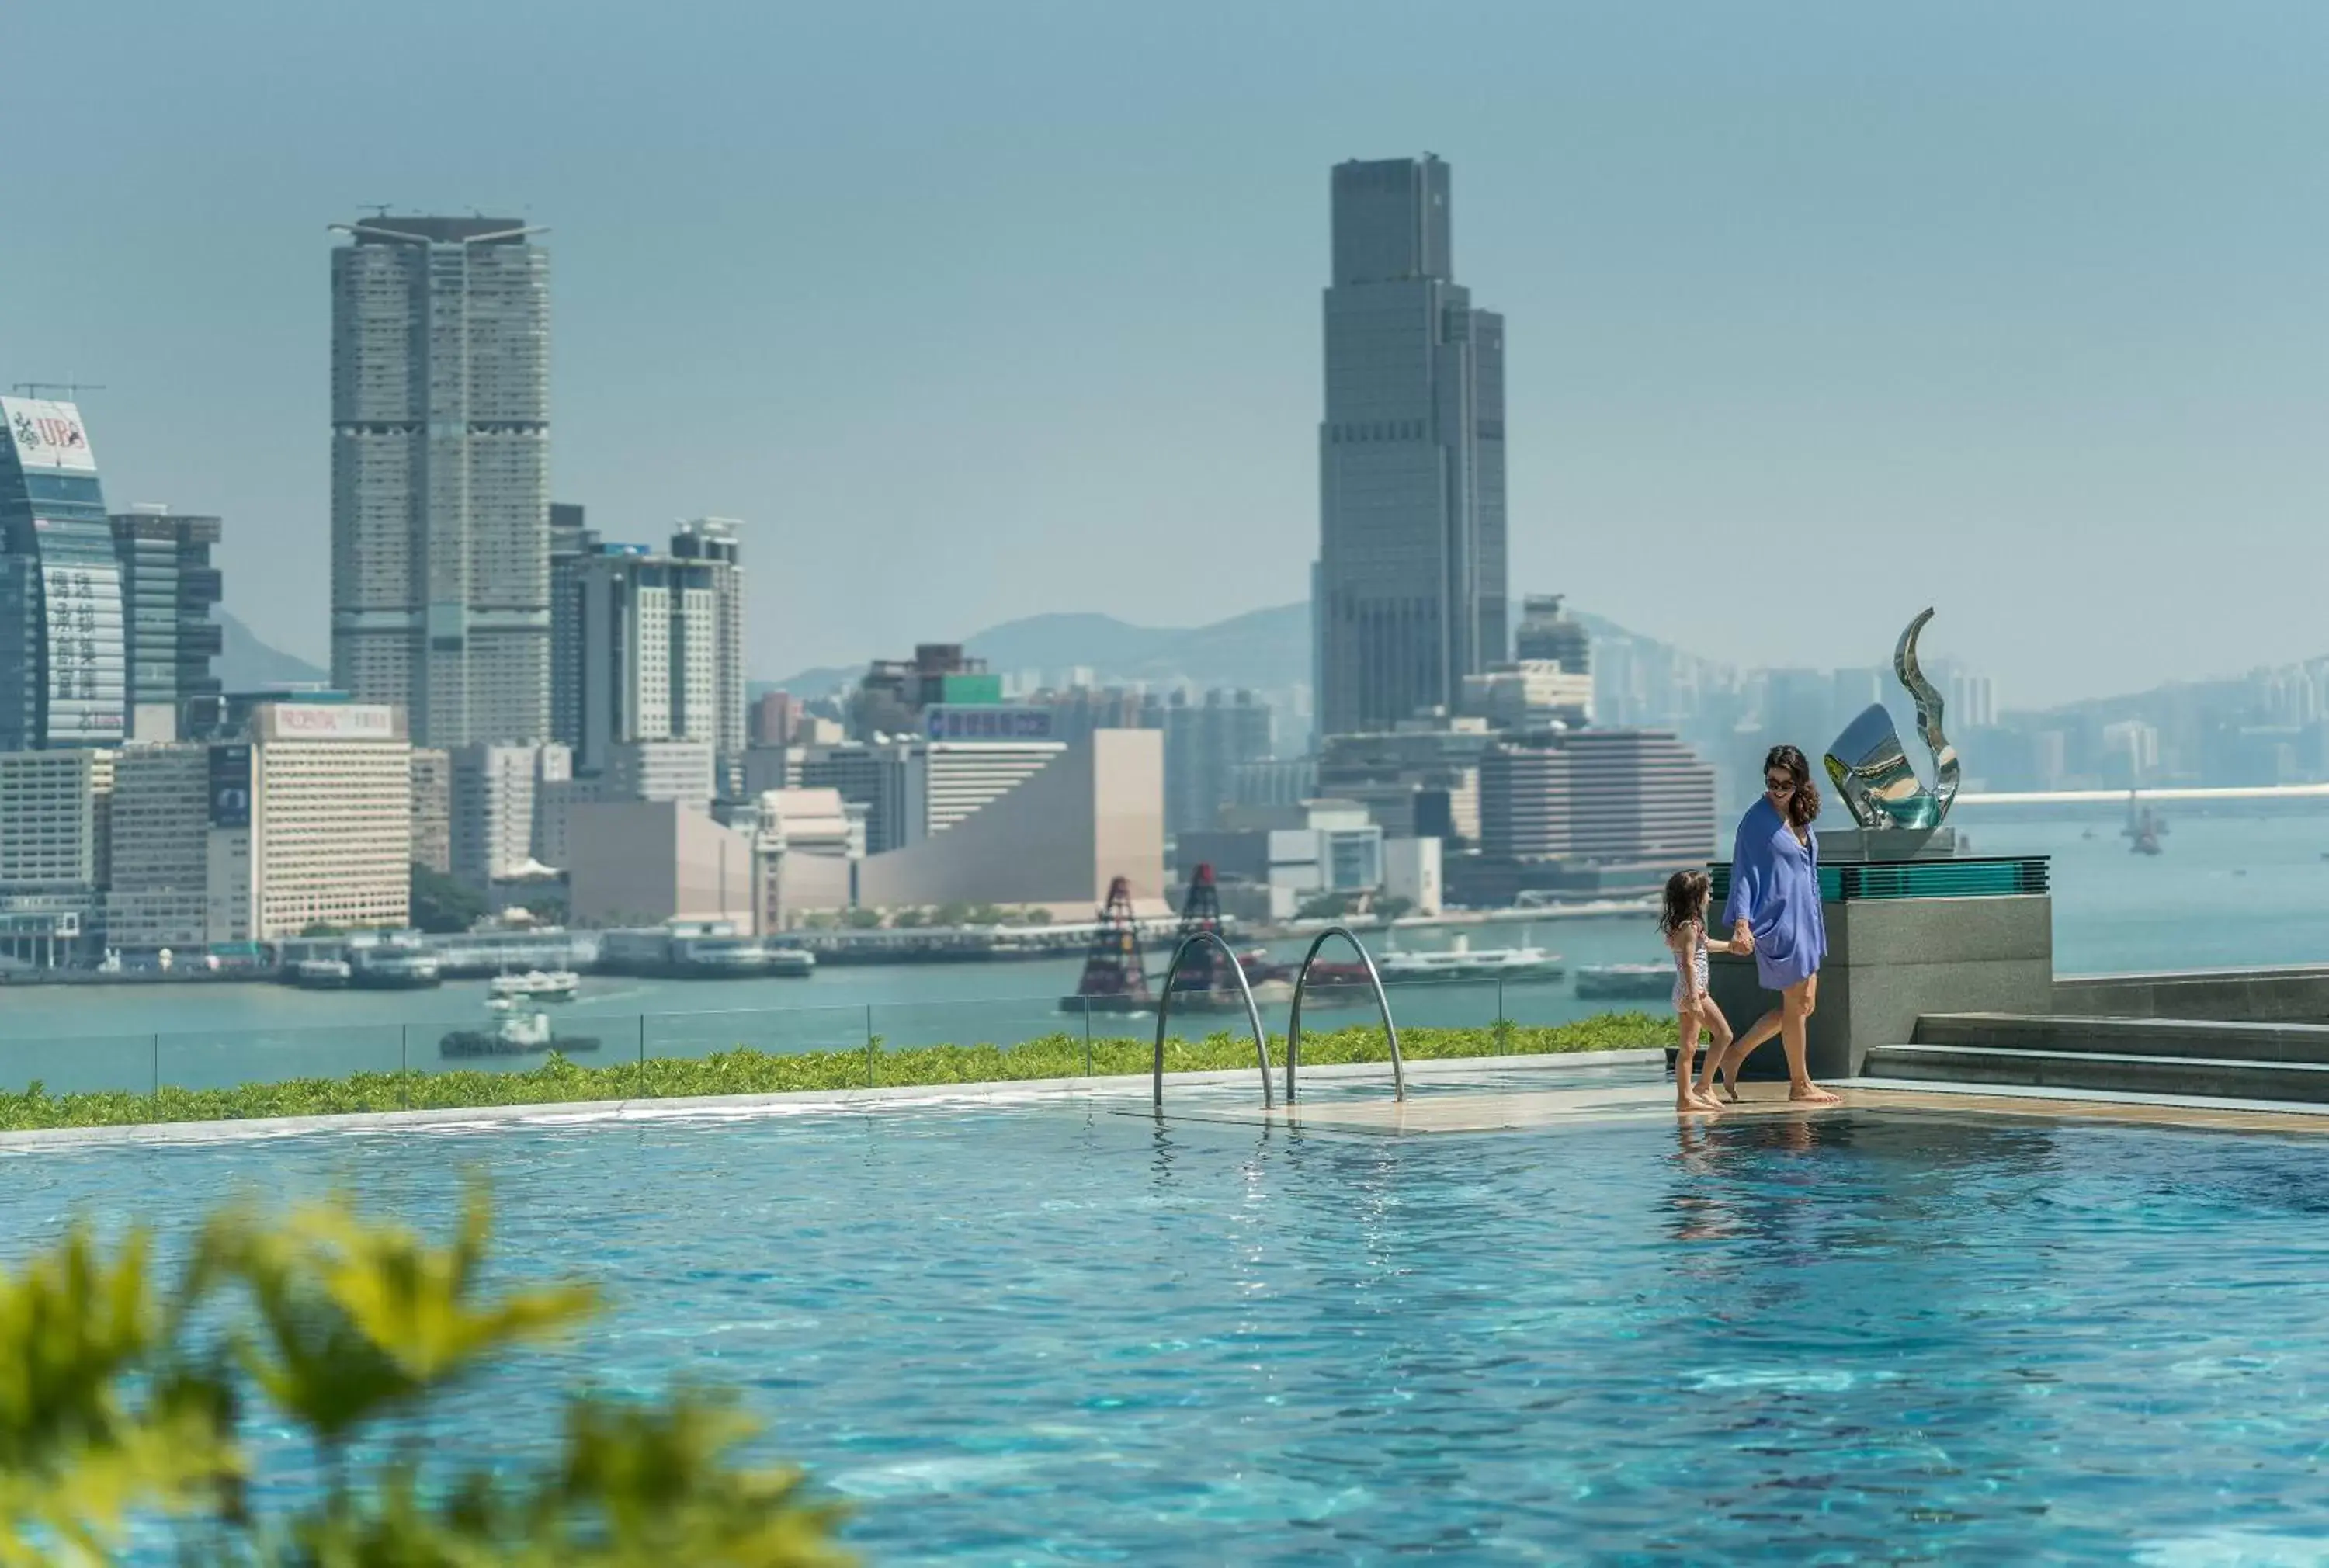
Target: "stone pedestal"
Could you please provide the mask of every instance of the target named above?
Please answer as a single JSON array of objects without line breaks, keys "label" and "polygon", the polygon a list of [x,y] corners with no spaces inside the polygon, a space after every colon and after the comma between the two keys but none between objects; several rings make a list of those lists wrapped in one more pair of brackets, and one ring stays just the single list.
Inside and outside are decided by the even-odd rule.
[{"label": "stone pedestal", "polygon": [[[1819,976],[1816,1009],[1806,1030],[1810,1072],[1816,1080],[1855,1076],[1871,1048],[1909,1042],[1917,1019],[1926,1013],[1983,1011],[2043,1014],[2051,1008],[2052,959],[2050,894],[2037,892],[1965,897],[1848,897],[1823,904],[1829,950]],[[1760,988],[1754,961],[1717,953],[1711,958],[1710,991],[1738,1035],[1743,1033],[1780,999]],[[1750,1056],[1742,1075],[1754,1078],[1785,1078],[1785,1056],[1776,1038]]]}]

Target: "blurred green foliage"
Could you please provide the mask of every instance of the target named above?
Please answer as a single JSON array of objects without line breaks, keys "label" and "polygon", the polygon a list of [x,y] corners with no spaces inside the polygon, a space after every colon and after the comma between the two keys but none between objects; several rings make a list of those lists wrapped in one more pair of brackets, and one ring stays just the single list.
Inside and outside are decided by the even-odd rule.
[{"label": "blurred green foliage", "polygon": [[[490,1223],[483,1190],[473,1187],[453,1240],[443,1245],[360,1216],[344,1197],[274,1216],[248,1203],[215,1216],[166,1286],[142,1230],[108,1249],[84,1225],[0,1281],[0,1563],[97,1565],[118,1562],[133,1519],[163,1521],[180,1563],[242,1568],[828,1568],[853,1561],[834,1543],[837,1506],[808,1496],[797,1469],[741,1462],[737,1452],[758,1430],[724,1395],[684,1389],[655,1404],[613,1404],[585,1393],[569,1395],[553,1451],[534,1469],[464,1465],[438,1458],[415,1434],[430,1406],[522,1346],[568,1334],[599,1309],[595,1291],[576,1283],[486,1291]],[[282,1497],[285,1488],[262,1488],[240,1431],[252,1417],[297,1432],[321,1459],[321,1480],[302,1501],[260,1508],[254,1496]]]}]

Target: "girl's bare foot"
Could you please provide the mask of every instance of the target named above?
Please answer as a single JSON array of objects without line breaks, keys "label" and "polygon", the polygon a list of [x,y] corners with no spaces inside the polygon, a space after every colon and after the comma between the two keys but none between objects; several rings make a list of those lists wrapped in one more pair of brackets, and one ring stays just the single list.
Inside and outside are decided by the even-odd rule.
[{"label": "girl's bare foot", "polygon": [[1720,1107],[1693,1099],[1677,1100],[1676,1113],[1681,1116],[1708,1115],[1717,1113]]},{"label": "girl's bare foot", "polygon": [[1796,1103],[1818,1105],[1834,1105],[1842,1103],[1841,1096],[1806,1081],[1790,1085],[1789,1099]]}]

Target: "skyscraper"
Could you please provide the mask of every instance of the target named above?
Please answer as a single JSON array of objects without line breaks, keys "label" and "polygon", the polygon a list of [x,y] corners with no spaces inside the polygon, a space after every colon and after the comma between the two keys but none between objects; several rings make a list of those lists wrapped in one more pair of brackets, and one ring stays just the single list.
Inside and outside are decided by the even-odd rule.
[{"label": "skyscraper", "polygon": [[0,397],[0,753],[67,747],[112,747],[126,736],[126,667],[121,580],[93,453],[78,409],[71,402]]},{"label": "skyscraper", "polygon": [[746,682],[742,643],[743,578],[737,533],[740,525],[732,519],[705,518],[684,523],[671,537],[671,554],[677,559],[704,563],[712,571],[715,608],[713,720],[712,737],[721,762],[723,779],[730,769],[740,766],[740,756],[747,745]]},{"label": "skyscraper", "polygon": [[515,219],[378,217],[336,227],[352,241],[333,251],[333,676],[361,702],[405,706],[415,743],[436,747],[549,736],[551,625],[548,549],[548,257]]},{"label": "skyscraper", "polygon": [[[608,544],[581,560],[575,571],[582,668],[573,759],[576,775],[594,778],[608,770],[615,747],[639,742],[688,740],[718,751],[724,704],[720,689],[720,568],[715,562],[651,554],[642,546]],[[734,709],[740,728],[741,690],[737,691]]]},{"label": "skyscraper", "polygon": [[1273,709],[1249,691],[1207,690],[1201,702],[1192,703],[1178,690],[1164,711],[1166,831],[1176,835],[1206,831],[1216,827],[1219,808],[1231,800],[1232,772],[1239,766],[1270,756],[1274,749]]},{"label": "skyscraper", "polygon": [[1323,736],[1384,729],[1424,707],[1455,707],[1463,678],[1504,658],[1507,633],[1503,317],[1471,306],[1468,291],[1453,282],[1449,166],[1428,154],[1424,158],[1346,163],[1333,170],[1333,281],[1325,293],[1325,417],[1320,427],[1321,549],[1314,581],[1319,718]]},{"label": "skyscraper", "polygon": [[126,705],[129,739],[170,743],[214,723],[222,688],[212,662],[222,649],[222,629],[211,614],[222,597],[222,576],[211,561],[211,547],[221,540],[222,522],[218,517],[170,514],[165,506],[140,506],[109,519],[121,586],[127,680]]},{"label": "skyscraper", "polygon": [[587,527],[585,508],[579,504],[552,502],[549,508],[549,568],[551,589],[551,738],[571,746],[578,742],[580,731],[581,662],[579,575],[581,560],[596,551],[599,535]]}]

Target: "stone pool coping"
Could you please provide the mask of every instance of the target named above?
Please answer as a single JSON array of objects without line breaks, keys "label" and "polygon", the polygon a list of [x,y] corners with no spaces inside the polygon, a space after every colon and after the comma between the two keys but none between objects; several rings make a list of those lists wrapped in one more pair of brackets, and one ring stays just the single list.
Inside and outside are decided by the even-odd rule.
[{"label": "stone pool coping", "polygon": [[[145,1123],[0,1131],[0,1155],[127,1145],[175,1145],[335,1134],[354,1135],[688,1120],[747,1120],[776,1115],[943,1104],[995,1106],[1083,1101],[1117,1113],[1147,1114],[1151,1075],[1138,1074],[731,1095],[612,1100],[199,1122]],[[1384,1094],[1261,1106],[1227,1100],[1221,1091],[1252,1088],[1251,1068],[1168,1074],[1164,1114],[1171,1119],[1364,1135],[1520,1131],[1562,1124],[1674,1118],[1663,1047],[1516,1056],[1437,1058],[1406,1064],[1410,1083],[1543,1072],[1656,1065],[1656,1081],[1520,1088],[1496,1084],[1401,1102],[1390,1099],[1387,1063],[1330,1064],[1304,1069],[1304,1082],[1381,1084]],[[2265,1132],[2329,1133],[2329,1106],[2089,1090],[1860,1079],[1834,1084],[1843,1101],[1836,1107],[1803,1107],[1786,1100],[1783,1084],[1749,1083],[1740,1104],[1696,1124],[1788,1114],[1815,1116],[1857,1109],[1902,1110]]]},{"label": "stone pool coping", "polygon": [[[1790,1102],[1782,1083],[1750,1083],[1741,1087],[1742,1099],[1716,1115],[1690,1117],[1688,1123],[1702,1130],[1727,1122],[1814,1118],[1864,1110],[2097,1122],[2211,1131],[2321,1135],[2329,1132],[2329,1106],[2086,1090],[1957,1084],[1927,1081],[1853,1079],[1831,1082],[1841,1099],[1833,1106],[1807,1106]],[[1546,1088],[1490,1089],[1405,1101],[1342,1099],[1265,1109],[1212,1103],[1166,1109],[1173,1119],[1257,1126],[1279,1125],[1306,1132],[1382,1136],[1503,1133],[1623,1122],[1676,1122],[1670,1082]]]},{"label": "stone pool coping", "polygon": [[[0,1153],[96,1145],[194,1143],[337,1133],[460,1131],[533,1123],[575,1124],[590,1122],[752,1116],[945,1103],[1004,1103],[1083,1097],[1109,1100],[1148,1095],[1153,1075],[1138,1074],[722,1095],[617,1099],[267,1118],[130,1123],[0,1131]],[[1664,1064],[1663,1047],[1430,1059],[1406,1063],[1410,1082],[1491,1073]],[[1175,1090],[1254,1084],[1256,1070],[1248,1068],[1167,1074],[1167,1108],[1172,1114]],[[1305,1066],[1301,1082],[1379,1079],[1389,1089],[1389,1062]],[[1282,1086],[1283,1063],[1272,1074],[1273,1089]]]}]

